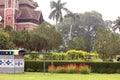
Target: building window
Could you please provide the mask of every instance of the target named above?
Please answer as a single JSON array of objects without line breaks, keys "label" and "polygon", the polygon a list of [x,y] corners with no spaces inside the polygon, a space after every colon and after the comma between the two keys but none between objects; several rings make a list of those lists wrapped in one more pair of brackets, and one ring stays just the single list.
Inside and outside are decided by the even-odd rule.
[{"label": "building window", "polygon": [[11,19],[12,21],[12,17],[8,17],[9,22]]}]

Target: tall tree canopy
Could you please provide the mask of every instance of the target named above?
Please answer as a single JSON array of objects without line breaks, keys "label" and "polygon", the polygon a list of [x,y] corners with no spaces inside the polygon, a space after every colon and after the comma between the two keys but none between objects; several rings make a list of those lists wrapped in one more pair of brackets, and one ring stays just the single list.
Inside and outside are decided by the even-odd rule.
[{"label": "tall tree canopy", "polygon": [[[94,38],[96,34],[97,28],[100,27],[105,28],[103,29],[107,28],[105,26],[104,20],[102,19],[102,15],[99,13],[95,11],[90,11],[92,12],[86,12],[82,14],[80,13],[76,13],[65,15],[68,16],[72,16],[70,17],[66,17],[65,16],[64,21],[63,23],[59,23],[58,26],[58,28],[61,33],[64,37],[64,41],[67,42],[71,39],[69,37],[70,35],[72,39],[73,39],[77,37],[82,37],[86,40],[87,46],[87,51],[91,51],[92,47],[92,41]],[[72,25],[72,29],[71,26],[71,21],[75,23],[73,24]]]},{"label": "tall tree canopy", "polygon": [[59,32],[54,28],[55,27],[46,22],[43,22],[42,24],[37,27],[34,31],[35,32],[40,34],[38,35],[42,34],[48,38],[48,40],[47,40],[49,43],[49,49],[57,49],[63,42],[63,38]]},{"label": "tall tree canopy", "polygon": [[101,28],[99,29],[98,30],[94,41],[93,50],[98,52],[102,58],[104,60],[108,60],[106,59],[111,58],[115,55],[119,54],[120,52],[119,48],[120,50],[120,36],[117,34],[108,30],[105,30]]}]

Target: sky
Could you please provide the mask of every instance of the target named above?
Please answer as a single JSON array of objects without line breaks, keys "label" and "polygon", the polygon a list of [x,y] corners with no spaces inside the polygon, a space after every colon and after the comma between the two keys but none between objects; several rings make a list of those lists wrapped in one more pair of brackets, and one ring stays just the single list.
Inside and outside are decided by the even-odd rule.
[{"label": "sky", "polygon": [[[112,21],[116,20],[119,15],[120,17],[120,0],[61,0],[61,2],[65,2],[67,3],[65,7],[67,8],[74,13],[81,13],[93,11],[96,11],[102,14],[103,18],[103,20],[112,20]],[[50,22],[53,21],[48,18],[48,17],[51,11],[50,6],[50,1],[58,1],[56,0],[33,0],[36,1],[38,3],[39,7],[38,6],[37,10],[41,10],[44,18],[46,21]]]}]

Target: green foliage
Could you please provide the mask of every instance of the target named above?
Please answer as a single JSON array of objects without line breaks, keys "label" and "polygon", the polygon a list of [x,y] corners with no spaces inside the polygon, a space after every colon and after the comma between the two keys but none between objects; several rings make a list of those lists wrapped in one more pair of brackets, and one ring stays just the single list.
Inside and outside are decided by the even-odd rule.
[{"label": "green foliage", "polygon": [[[66,61],[62,62],[64,61],[60,62],[62,61],[57,62],[59,61],[55,61],[52,63],[56,66],[60,66],[60,65],[64,66],[70,64],[77,64],[75,65],[85,64],[91,67],[91,72],[98,73],[119,73],[120,65],[119,63],[115,63],[111,62],[112,63],[108,62],[73,62],[75,61],[71,62],[73,61],[64,62]],[[25,61],[25,71],[26,71],[30,69],[34,71],[35,73],[35,71],[39,71],[43,72],[43,62],[41,61]],[[48,66],[52,65],[51,64],[51,61],[46,61],[46,71],[48,71]]]},{"label": "green foliage", "polygon": [[15,47],[19,48],[23,47],[21,48],[27,48],[28,49],[29,44],[30,36],[29,32],[26,30],[22,30],[20,31],[12,31],[11,34],[12,40],[15,45]]},{"label": "green foliage", "polygon": [[101,28],[99,28],[96,34],[96,38],[95,38],[93,47],[94,51],[98,52],[102,59],[105,60],[109,59],[109,57],[111,61],[113,58],[114,55],[115,57],[116,53],[117,55],[119,51],[120,53],[119,47],[120,49],[120,36],[117,34],[107,30],[105,30]]},{"label": "green foliage", "polygon": [[86,44],[85,39],[81,37],[82,38],[78,37],[76,38],[75,38],[72,40],[68,41],[67,46],[68,44],[68,50],[72,49],[79,50],[87,50],[87,48]]},{"label": "green foliage", "polygon": [[32,31],[30,35],[29,45],[30,49],[30,50],[39,51],[48,47],[49,43],[49,38],[43,34],[37,33],[39,32]]},{"label": "green foliage", "polygon": [[[88,51],[88,52],[92,51],[93,41],[94,38],[96,34],[97,30],[97,28],[101,27],[105,29],[106,29],[104,21],[102,18],[102,15],[99,13],[95,11],[90,11],[92,12],[86,12],[82,14],[80,13],[67,14],[71,17],[66,17],[65,16],[64,21],[65,22],[61,23],[58,24],[59,30],[63,36],[66,42],[68,42],[69,40],[69,35],[71,30],[71,38],[74,39],[77,37],[80,37],[81,39],[79,44],[77,41],[78,44],[76,45],[72,45],[76,43],[76,42],[72,41],[70,41],[69,46],[70,46],[70,50],[71,48],[71,46],[74,50],[78,45],[77,49],[78,47],[83,49],[84,50]],[[72,25],[72,30],[71,27],[71,23]],[[74,46],[75,46],[74,48],[73,46]]]},{"label": "green foliage", "polygon": [[[14,43],[14,47],[17,48],[23,48],[33,51],[39,51],[43,49],[47,50],[56,49],[62,44],[63,39],[60,33],[57,31],[55,29],[52,25],[46,22],[44,22],[38,26],[37,27],[37,28],[31,31],[28,31],[24,29],[25,30],[15,31],[9,32],[10,35],[13,43]],[[9,31],[9,29],[4,29],[7,31]]]},{"label": "green foliage", "polygon": [[82,74],[88,74],[92,71],[91,70],[88,65],[81,65],[79,66],[75,64],[67,64],[69,65],[57,66],[53,66],[53,65],[48,67],[48,72],[52,72],[50,71],[54,72],[53,71],[57,73],[76,73],[80,72]]},{"label": "green foliage", "polygon": [[[92,61],[96,62],[100,61],[100,62],[102,61],[97,59],[100,59],[98,54],[93,52],[89,53],[85,51],[79,50],[70,50],[65,53],[64,53],[60,52],[62,53],[54,52],[53,51],[44,55],[44,54],[39,55],[42,57],[38,59],[41,60],[43,60],[43,55],[46,59],[47,60],[71,60],[84,61]],[[30,56],[26,56],[27,61],[28,60],[30,60],[32,59],[28,57]]]},{"label": "green foliage", "polygon": [[[60,69],[58,69],[56,70],[56,67],[52,65],[52,66],[48,66],[48,72],[52,73],[57,71],[57,72],[61,72]],[[58,70],[58,71],[57,70]]]},{"label": "green foliage", "polygon": [[8,25],[7,24],[4,30],[7,32],[11,32],[13,30],[12,26]]},{"label": "green foliage", "polygon": [[39,58],[39,54],[35,52],[34,53],[32,52],[29,57],[33,60],[37,60]]},{"label": "green foliage", "polygon": [[88,67],[90,66],[88,66],[84,65],[86,66],[81,66],[79,72],[82,74],[90,74],[91,72],[91,68]]},{"label": "green foliage", "polygon": [[58,73],[66,73],[66,71],[64,67],[60,66],[57,67],[55,72]]},{"label": "green foliage", "polygon": [[99,57],[98,54],[93,52],[89,53],[85,51],[79,50],[70,50],[66,52],[68,56],[69,56],[71,60],[79,59],[83,59],[94,58],[98,58]]},{"label": "green foliage", "polygon": [[50,19],[54,18],[52,19],[54,20],[55,18],[56,22],[56,23],[63,20],[62,14],[62,10],[66,11],[67,13],[68,9],[66,8],[65,7],[66,3],[65,2],[61,3],[61,0],[56,1],[58,2],[52,1],[50,2],[50,6],[52,10],[49,16]]},{"label": "green foliage", "polygon": [[12,47],[13,45],[10,34],[7,32],[6,32],[2,29],[0,29],[0,49],[8,49]]},{"label": "green foliage", "polygon": [[62,36],[61,35],[58,31],[55,30],[54,26],[53,26],[46,22],[43,22],[42,24],[37,27],[38,28],[33,31],[36,33],[37,33],[39,34],[37,35],[42,34],[47,38],[48,46],[47,48],[50,49],[56,49],[62,44],[63,40]]},{"label": "green foliage", "polygon": [[77,73],[78,72],[77,65],[73,64],[68,64],[66,67],[65,65],[67,73]]}]

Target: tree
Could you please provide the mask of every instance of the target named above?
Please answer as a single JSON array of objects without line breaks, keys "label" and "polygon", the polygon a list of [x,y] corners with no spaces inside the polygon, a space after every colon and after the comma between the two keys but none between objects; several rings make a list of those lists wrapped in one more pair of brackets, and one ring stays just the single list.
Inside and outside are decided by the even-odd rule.
[{"label": "tree", "polygon": [[[77,37],[81,37],[85,38],[87,46],[87,50],[89,53],[92,49],[92,42],[96,34],[97,28],[101,27],[105,29],[106,29],[104,21],[102,18],[102,15],[99,13],[95,11],[91,11],[93,12],[86,12],[82,14],[80,13],[75,13],[73,14],[75,18],[68,17],[66,18],[65,16],[64,21],[65,22],[61,23],[58,24],[59,30],[64,37],[64,41],[67,42],[69,41],[69,36],[67,35],[71,33],[71,35],[70,35],[73,39]],[[70,28],[71,24],[71,19],[73,23],[74,22],[74,26],[73,24],[72,27],[73,28]],[[69,30],[71,29],[72,29],[73,30]],[[75,23],[74,21],[75,20]]]},{"label": "tree", "polygon": [[8,25],[7,24],[4,30],[5,30],[5,31],[10,33],[10,31],[11,33],[13,29],[12,26]]},{"label": "tree", "polygon": [[2,29],[0,29],[0,49],[10,49],[13,45],[12,40],[11,42],[11,38],[9,34],[9,33],[6,32]]},{"label": "tree", "polygon": [[20,33],[21,37],[20,37],[23,43],[23,48],[29,49],[29,44],[30,36],[30,32],[27,30],[24,29],[20,31]]},{"label": "tree", "polygon": [[50,2],[50,6],[52,10],[51,14],[50,12],[49,18],[52,19],[53,17],[53,21],[55,19],[56,20],[56,24],[61,21],[63,20],[62,11],[62,10],[66,11],[70,11],[66,8],[65,7],[66,3],[65,2],[61,3],[61,0],[56,1],[58,2],[52,1]]},{"label": "tree", "polygon": [[46,22],[43,22],[42,24],[37,27],[34,31],[35,32],[36,32],[40,34],[42,34],[48,38],[48,40],[47,40],[49,44],[48,47],[49,45],[49,49],[56,49],[62,44],[63,40],[62,36],[61,35],[55,28],[53,28],[55,27],[50,24]]},{"label": "tree", "polygon": [[37,33],[39,32],[32,31],[30,35],[29,46],[30,50],[34,51],[38,51],[38,52],[42,50],[42,49],[46,49],[47,48],[49,43],[47,42],[49,41],[48,37],[43,34]]},{"label": "tree", "polygon": [[70,12],[66,15],[64,15],[66,16],[64,17],[71,18],[71,24],[68,36],[69,40],[73,39],[72,38],[72,28],[74,24],[75,26],[75,22],[80,18],[79,15],[71,12]]},{"label": "tree", "polygon": [[120,45],[120,36],[119,35],[108,30],[105,30],[101,28],[99,29],[98,29],[94,42],[93,50],[100,54],[100,56],[101,56],[103,60],[107,60],[108,58],[112,59],[113,57],[114,56],[118,54],[119,54],[120,50],[119,51]]},{"label": "tree", "polygon": [[87,49],[85,39],[81,37],[82,38],[78,37],[76,38],[75,38],[72,40],[68,41],[67,46],[68,44],[68,49],[71,50],[73,49],[78,50],[86,50]]},{"label": "tree", "polygon": [[11,36],[12,36],[12,40],[15,45],[15,48],[27,48],[28,49],[29,42],[30,38],[30,35],[28,31],[26,30],[23,30],[19,31],[12,31]]},{"label": "tree", "polygon": [[116,24],[112,27],[113,31],[114,31],[118,29],[120,30],[120,17],[119,17],[113,22]]}]

